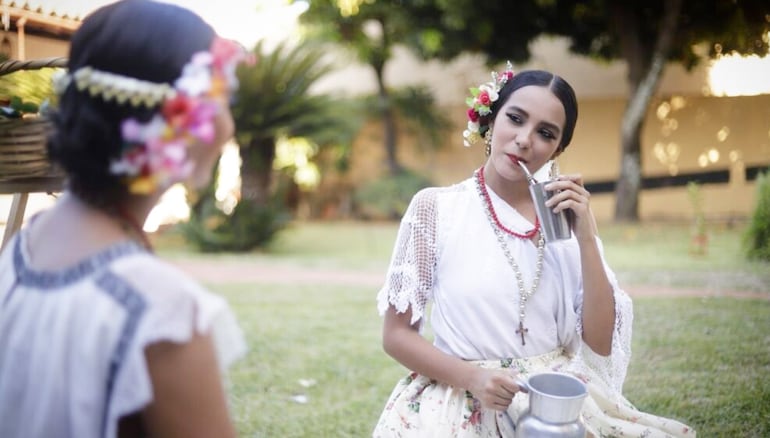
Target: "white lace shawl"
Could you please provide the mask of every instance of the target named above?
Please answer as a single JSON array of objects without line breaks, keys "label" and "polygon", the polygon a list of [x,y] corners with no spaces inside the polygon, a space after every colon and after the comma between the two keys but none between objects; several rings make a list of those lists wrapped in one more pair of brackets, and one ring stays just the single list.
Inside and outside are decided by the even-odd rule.
[{"label": "white lace shawl", "polygon": [[[451,222],[456,220],[454,216],[468,208],[481,208],[471,179],[450,187],[425,189],[415,195],[401,221],[385,283],[378,294],[378,309],[381,315],[392,305],[399,314],[411,310],[411,324],[419,324],[422,332],[426,308],[433,298],[434,287],[437,282],[436,273],[442,242],[446,240],[449,233],[464,231],[452,229]],[[565,294],[577,293],[576,306],[575,342],[562,346],[574,357],[569,366],[572,371],[586,375],[586,369],[590,369],[611,387],[621,392],[631,353],[630,348],[633,318],[632,302],[625,292],[619,288],[615,276],[605,263],[605,267],[614,290],[615,308],[616,315],[611,354],[607,357],[596,354],[582,339],[582,280],[577,291],[564,291]],[[580,256],[576,242],[564,255],[576,259]],[[601,241],[597,238],[603,258]]]}]

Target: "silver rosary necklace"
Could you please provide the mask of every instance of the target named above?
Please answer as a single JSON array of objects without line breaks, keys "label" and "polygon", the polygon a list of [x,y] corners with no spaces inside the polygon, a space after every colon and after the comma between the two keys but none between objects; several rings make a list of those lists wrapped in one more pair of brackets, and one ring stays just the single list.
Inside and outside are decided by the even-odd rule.
[{"label": "silver rosary necklace", "polygon": [[479,174],[482,170],[480,169],[474,176],[475,181],[478,194],[484,205],[487,218],[496,236],[498,242],[509,264],[513,270],[516,277],[519,294],[519,322],[517,331],[515,332],[521,336],[522,345],[525,345],[525,335],[529,330],[524,326],[525,312],[527,302],[537,289],[541,278],[544,253],[545,243],[542,233],[539,234],[537,249],[537,255],[536,270],[532,286],[529,290],[526,290],[521,271],[510,251],[506,242],[506,235],[495,223],[491,202],[487,203],[484,194],[484,189],[481,185]]}]

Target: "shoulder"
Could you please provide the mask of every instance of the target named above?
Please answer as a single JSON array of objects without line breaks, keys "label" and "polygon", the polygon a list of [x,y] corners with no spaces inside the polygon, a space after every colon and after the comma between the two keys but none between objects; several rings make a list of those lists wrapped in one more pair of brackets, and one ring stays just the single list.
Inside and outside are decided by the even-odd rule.
[{"label": "shoulder", "polygon": [[[157,326],[178,323],[182,325],[192,322],[199,329],[206,329],[211,319],[217,314],[223,311],[228,311],[228,305],[223,298],[210,292],[178,267],[151,254],[142,253],[125,257],[114,262],[101,280],[105,286],[124,290],[136,295],[144,302],[148,316],[148,323]],[[127,293],[119,293],[118,296],[123,296]]]},{"label": "shoulder", "polygon": [[452,204],[465,199],[468,195],[473,193],[473,188],[470,180],[466,180],[461,182],[447,186],[433,187],[424,188],[416,193],[413,197],[410,205],[410,209],[414,209],[420,211],[429,211],[434,212],[438,209],[440,205]]},{"label": "shoulder", "polygon": [[225,298],[206,289],[184,271],[168,262],[149,254],[137,254],[120,260],[113,264],[106,275],[111,276],[143,301],[145,310],[143,325],[146,344],[162,341],[187,342],[196,334],[209,334],[213,337],[221,363],[226,366],[246,352],[241,330],[233,312]]},{"label": "shoulder", "polygon": [[116,260],[112,265],[110,270],[114,273],[130,283],[137,285],[142,290],[149,288],[160,291],[187,291],[200,292],[206,290],[186,273],[179,268],[164,260],[159,258],[152,254],[140,253]]},{"label": "shoulder", "polygon": [[154,305],[168,301],[177,301],[192,300],[195,296],[207,293],[205,289],[187,274],[169,263],[151,254],[143,253],[139,253],[125,256],[113,261],[97,280],[104,289],[118,288],[128,289],[140,295]]}]

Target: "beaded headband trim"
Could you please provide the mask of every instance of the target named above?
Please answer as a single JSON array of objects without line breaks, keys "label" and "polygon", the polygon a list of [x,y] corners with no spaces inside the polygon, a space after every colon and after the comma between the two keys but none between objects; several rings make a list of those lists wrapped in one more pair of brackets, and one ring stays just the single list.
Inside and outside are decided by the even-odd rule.
[{"label": "beaded headband trim", "polygon": [[512,64],[509,60],[506,65],[506,70],[501,73],[491,72],[492,81],[482,84],[478,87],[470,88],[471,96],[466,99],[466,103],[468,107],[467,113],[468,121],[467,128],[463,131],[464,146],[469,147],[474,143],[482,139],[487,132],[492,121],[489,117],[493,103],[499,98],[499,92],[502,88],[514,75]]},{"label": "beaded headband trim", "polygon": [[119,104],[128,103],[135,107],[144,106],[148,108],[154,107],[164,100],[175,96],[176,90],[168,84],[161,84],[137,79],[94,69],[90,67],[83,67],[73,72],[72,77],[65,75],[60,77],[56,86],[57,91],[66,89],[73,78],[78,90],[82,92],[88,92],[91,97],[98,97],[108,102],[114,100]]},{"label": "beaded headband trim", "polygon": [[239,84],[234,70],[241,61],[254,62],[242,46],[233,41],[216,37],[208,51],[197,52],[183,68],[182,74],[173,84],[157,83],[99,70],[87,66],[55,79],[55,88],[60,95],[72,83],[80,91],[108,102],[151,109],[160,106],[158,112],[147,122],[141,122],[134,118],[127,118],[121,122],[123,145],[121,156],[110,163],[110,173],[123,177],[130,193],[149,194],[160,188],[166,188],[187,178],[194,167],[187,157],[187,147],[194,142],[212,143],[215,133],[215,117],[221,110],[218,99],[234,91]]}]

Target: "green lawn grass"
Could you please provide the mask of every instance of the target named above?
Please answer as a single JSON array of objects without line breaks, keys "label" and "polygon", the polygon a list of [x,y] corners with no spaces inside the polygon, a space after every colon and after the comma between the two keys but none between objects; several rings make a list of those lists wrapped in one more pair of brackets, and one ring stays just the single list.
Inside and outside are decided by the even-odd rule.
[{"label": "green lawn grass", "polygon": [[[251,351],[231,370],[232,409],[241,437],[368,437],[395,382],[407,371],[382,352],[380,340],[381,321],[375,307],[376,287],[296,284],[231,283],[207,283],[208,288],[228,298],[247,336]],[[677,419],[695,427],[700,437],[762,437],[770,435],[770,299],[657,297],[635,299],[633,356],[623,392],[642,411]],[[701,256],[690,255],[688,226],[646,224],[601,227],[607,258],[619,276],[627,282],[728,290],[749,290],[770,296],[770,266],[747,262],[741,255],[741,228],[711,227],[709,252]],[[161,255],[170,258],[250,259],[257,263],[292,265],[300,269],[332,269],[367,270],[384,275],[397,229],[395,224],[359,223],[304,223],[286,230],[268,249],[240,255],[190,255],[189,248],[172,233],[155,237]]]},{"label": "green lawn grass", "polygon": [[743,236],[746,226],[718,223],[707,225],[708,244],[705,254],[693,254],[691,250],[689,225],[672,223],[647,223],[630,225],[604,224],[600,229],[607,260],[623,282],[635,284],[648,284],[717,290],[734,290],[770,293],[770,264],[747,261],[744,255]]},{"label": "green lawn grass", "polygon": [[639,409],[684,420],[696,429],[700,437],[770,437],[770,332],[770,300],[720,298],[700,298],[636,299],[632,359],[624,389],[625,394]]}]

